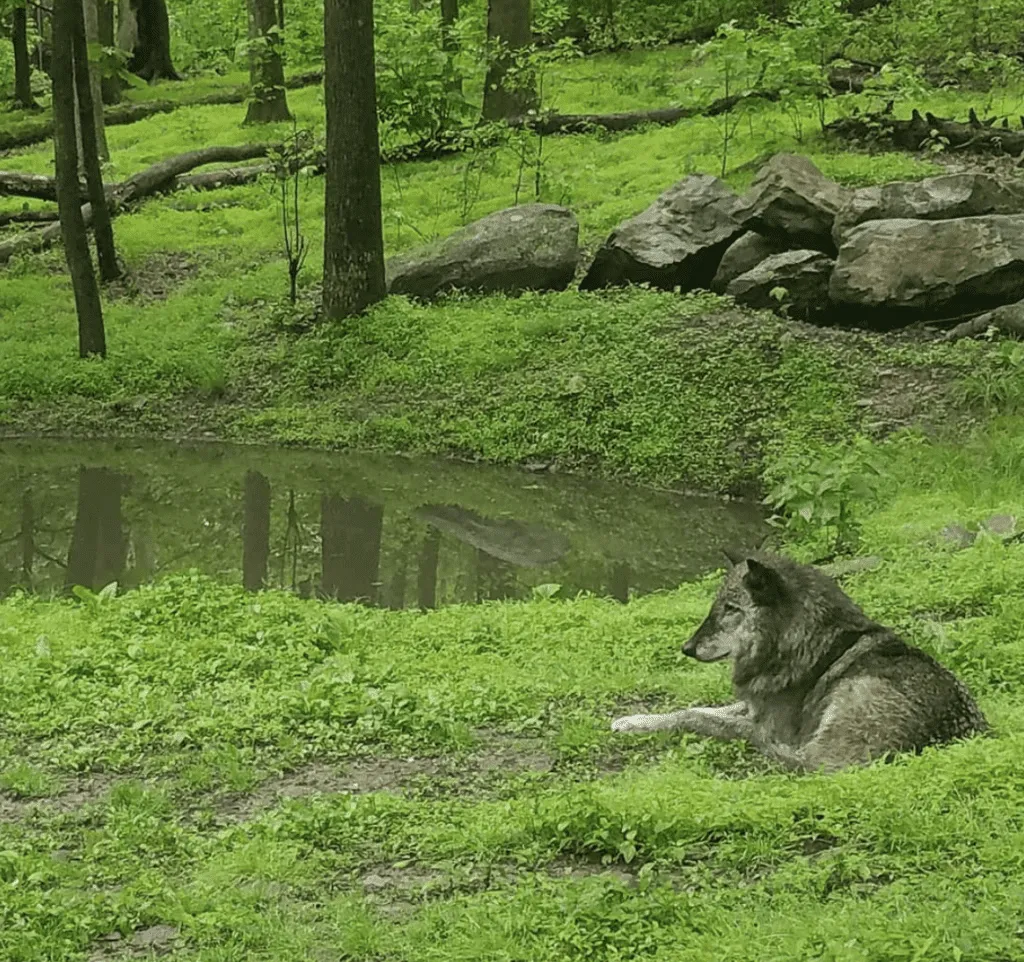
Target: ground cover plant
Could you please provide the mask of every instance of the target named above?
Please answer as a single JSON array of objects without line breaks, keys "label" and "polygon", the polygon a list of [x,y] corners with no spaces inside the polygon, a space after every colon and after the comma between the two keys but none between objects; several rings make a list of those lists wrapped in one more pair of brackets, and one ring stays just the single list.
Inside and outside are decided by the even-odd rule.
[{"label": "ground cover plant", "polygon": [[[611,717],[728,698],[727,669],[686,660],[679,649],[706,612],[717,576],[624,604],[538,585],[534,600],[423,612],[331,604],[279,591],[248,593],[193,572],[128,591],[117,585],[51,598],[14,593],[0,600],[0,958],[26,962],[171,956],[205,962],[251,959],[400,960],[892,960],[988,962],[1022,959],[1024,576],[1021,352],[1016,344],[943,343],[917,331],[884,336],[811,328],[710,297],[642,291],[450,298],[430,307],[391,298],[343,328],[317,326],[315,276],[322,258],[323,186],[314,175],[300,183],[298,209],[310,250],[292,306],[272,183],[156,196],[119,216],[114,227],[129,276],[105,292],[110,356],[104,363],[73,358],[75,314],[59,251],[14,258],[0,281],[0,431],[201,436],[544,463],[652,482],[767,495],[778,512],[779,544],[802,560],[872,558],[843,583],[868,612],[941,660],[972,688],[995,734],[833,776],[784,776],[744,746],[676,736],[613,737]],[[790,83],[785,97],[669,127],[536,139],[528,133],[440,159],[390,164],[384,170],[385,241],[392,255],[518,200],[541,199],[573,207],[588,251],[687,172],[721,173],[741,188],[767,153],[802,152],[846,186],[917,178],[971,163],[936,140],[918,154],[853,150],[821,138],[822,122],[856,106],[869,111],[893,96],[896,112],[1019,114],[1023,94],[1014,54],[1018,6],[893,0],[859,18],[846,54],[890,64],[875,91],[820,103],[810,91],[823,80],[808,34],[774,33],[772,58],[751,28],[749,4],[576,3],[586,57],[551,57],[544,109],[606,111],[709,103],[735,85]],[[287,92],[296,123],[243,129],[240,104],[187,105],[245,79],[236,45],[244,30],[240,10],[212,1],[172,7],[174,55],[191,79],[130,92],[129,99],[175,98],[179,110],[109,129],[111,181],[190,147],[274,140],[323,125],[322,95],[315,85]],[[410,144],[437,116],[415,116],[395,72],[381,130],[387,146]],[[319,65],[316,4],[289,6],[289,71]],[[484,11],[468,4],[462,61],[465,98],[478,105],[484,69],[472,59]],[[773,15],[792,13],[829,39],[835,4],[774,5]],[[52,143],[7,154],[3,169],[51,174]],[[399,4],[386,4],[382,24],[414,46],[429,33]],[[729,18],[737,22],[712,48],[660,45],[679,36],[702,39]],[[981,530],[992,515],[1010,517],[1009,534]],[[542,16],[561,29],[570,14],[543,3]],[[416,92],[438,89],[430,72],[415,72]],[[381,64],[403,51],[380,33]],[[417,491],[400,480],[398,499],[416,503]],[[39,123],[14,113],[0,127]]]},{"label": "ground cover plant", "polygon": [[862,549],[884,557],[882,568],[849,578],[847,588],[870,611],[955,669],[975,691],[998,734],[839,776],[781,776],[741,746],[655,736],[622,742],[608,732],[608,719],[625,707],[659,707],[727,696],[727,671],[686,661],[678,649],[705,612],[715,578],[623,606],[597,598],[449,608],[424,615],[304,602],[278,591],[251,596],[194,574],[125,594],[85,596],[81,602],[15,597],[0,605],[4,771],[0,810],[3,858],[0,941],[6,959],[70,959],[156,940],[182,958],[578,958],[838,958],[1002,959],[1020,956],[1019,757],[1024,719],[1018,702],[1023,620],[1020,546],[985,537],[959,552],[936,537],[944,522],[1024,509],[1009,421],[957,449],[925,444],[912,435],[879,449],[891,487],[883,508],[862,509]]}]

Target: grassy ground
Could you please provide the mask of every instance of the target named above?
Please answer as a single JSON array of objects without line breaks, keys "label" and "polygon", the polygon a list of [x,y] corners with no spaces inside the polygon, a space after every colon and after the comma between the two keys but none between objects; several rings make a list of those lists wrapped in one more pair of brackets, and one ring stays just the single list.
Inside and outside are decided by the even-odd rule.
[{"label": "grassy ground", "polygon": [[[0,428],[9,433],[42,431],[207,436],[465,455],[512,463],[538,457],[664,483],[686,482],[719,488],[745,487],[757,478],[767,445],[800,446],[809,432],[825,440],[883,421],[866,407],[889,370],[906,371],[901,393],[917,416],[933,408],[933,394],[916,390],[926,369],[952,373],[978,361],[955,350],[834,335],[820,340],[766,318],[732,310],[718,302],[648,294],[455,300],[427,309],[392,299],[346,330],[297,335],[305,314],[288,309],[277,211],[265,184],[246,188],[154,198],[116,221],[117,243],[132,275],[105,299],[110,359],[104,364],[77,361],[73,301],[59,250],[12,263],[0,283]],[[688,172],[720,169],[723,131],[717,120],[698,121],[620,136],[550,138],[544,147],[541,198],[569,204],[580,217],[582,242],[592,251],[617,223],[647,206],[662,190]],[[387,253],[394,254],[514,202],[519,161],[509,149],[387,168],[384,183]],[[710,99],[722,92],[679,50],[627,54],[614,81],[600,58],[565,65],[550,83],[555,105],[566,110],[656,105],[668,99]],[[942,168],[900,153],[850,154],[813,138],[813,117],[769,104],[743,117],[730,145],[727,164],[734,169],[772,149],[805,150],[827,173],[850,185],[923,176]],[[287,127],[241,128],[241,106],[190,108],[109,131],[113,180],[186,148],[285,135]],[[303,192],[302,217],[312,247],[300,281],[308,295],[316,284],[322,255],[323,183],[312,179]],[[42,146],[5,157],[4,167],[44,173],[51,170],[51,148]],[[323,116],[317,89],[288,93],[300,123],[317,124]],[[951,113],[956,94],[941,94],[928,107]],[[997,106],[1014,110],[1020,95],[1007,90]],[[729,176],[739,189],[754,173],[748,167]]]},{"label": "grassy ground", "polygon": [[983,539],[963,552],[942,544],[935,533],[949,520],[976,521],[995,511],[1024,513],[1018,426],[1004,420],[966,446],[945,448],[908,437],[881,448],[888,485],[882,508],[859,506],[865,549],[883,556],[883,568],[851,578],[846,586],[868,611],[942,659],[970,683],[998,735],[832,777],[779,775],[740,745],[718,745],[687,737],[613,738],[606,725],[617,712],[727,697],[727,670],[684,660],[678,647],[704,614],[714,581],[621,606],[597,599],[488,605],[420,614],[323,605],[276,593],[248,596],[196,576],[81,605],[16,597],[0,604],[2,790],[0,804],[0,955],[13,961],[101,958],[175,944],[181,959],[526,960],[762,960],[833,959],[1003,960],[1024,958],[1020,925],[1024,717],[1017,693],[1024,678],[1024,547]]},{"label": "grassy ground", "polygon": [[[984,537],[958,552],[936,535],[945,524],[1024,512],[1024,456],[1019,417],[1007,413],[955,445],[904,432],[876,450],[885,482],[874,501],[850,504],[862,527],[861,551],[882,557],[880,569],[850,578],[848,589],[868,610],[955,669],[975,691],[998,735],[832,777],[779,775],[742,747],[674,737],[612,738],[607,720],[624,711],[727,698],[727,670],[685,661],[678,648],[706,612],[713,580],[623,606],[591,598],[448,609],[425,614],[322,605],[275,592],[250,597],[198,577],[179,577],[120,597],[74,603],[17,597],[0,602],[0,957],[16,962],[126,957],[175,946],[181,960],[533,960],[892,960],[996,962],[1024,958],[1021,903],[1024,716],[1017,693],[1024,678],[1024,547]],[[429,309],[391,300],[351,327],[296,336],[284,309],[274,212],[261,188],[153,200],[116,223],[135,284],[107,300],[111,360],[77,362],[70,296],[56,253],[19,262],[0,286],[0,401],[6,428],[169,431],[474,454],[508,461],[547,453],[568,463],[721,487],[755,482],[765,464],[863,429],[880,434],[925,410],[941,421],[943,385],[962,375],[973,399],[1020,408],[1022,359],[1010,351],[813,331],[723,308],[714,300],[642,293],[455,300]],[[688,170],[716,170],[718,127],[704,121],[625,137],[551,140],[549,185],[565,184],[589,245]],[[481,168],[471,157],[394,169],[386,181],[389,251],[511,202],[513,161],[501,154]],[[119,176],[187,145],[243,139],[238,109],[206,108],[110,131]],[[826,171],[851,184],[923,174],[932,168],[902,156],[833,153],[805,142]],[[731,164],[796,143],[788,116],[772,107],[743,121]],[[306,280],[316,277],[322,194],[311,184],[303,208],[314,245]],[[45,150],[7,158],[7,165],[46,171]],[[291,100],[310,119],[319,111],[311,92]]]}]

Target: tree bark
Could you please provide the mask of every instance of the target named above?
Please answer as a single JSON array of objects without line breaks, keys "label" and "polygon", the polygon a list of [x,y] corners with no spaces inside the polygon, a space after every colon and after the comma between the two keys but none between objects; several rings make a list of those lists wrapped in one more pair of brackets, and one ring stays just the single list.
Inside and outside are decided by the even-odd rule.
[{"label": "tree bark", "polygon": [[[97,0],[98,26],[98,33],[99,43],[105,48],[113,48],[115,44],[114,15],[114,0]],[[115,75],[102,75],[101,80],[101,99],[103,104],[112,105],[120,103],[122,91],[121,79]]]},{"label": "tree bark", "polygon": [[242,533],[243,547],[243,588],[248,591],[257,591],[266,587],[270,549],[270,529],[271,487],[268,479],[258,471],[248,471],[245,476],[244,493],[243,529]]},{"label": "tree bark", "polygon": [[94,122],[98,105],[102,118],[102,104],[95,103],[92,97],[99,92],[98,76],[93,77],[88,61],[88,51],[84,10],[79,0],[72,12],[75,18],[73,40],[74,78],[78,98],[80,139],[82,148],[82,160],[92,214],[92,220],[101,279],[106,283],[117,279],[121,273],[117,260],[109,208],[103,182],[97,133]]},{"label": "tree bark", "polygon": [[496,46],[486,76],[483,103],[483,117],[487,120],[500,120],[524,115],[537,104],[536,94],[524,76],[517,77],[514,89],[506,89],[506,78],[515,58],[515,52],[529,45],[532,41],[530,0],[488,0],[487,36],[489,44]]},{"label": "tree bark", "polygon": [[248,14],[250,50],[249,54],[251,95],[244,123],[249,124],[280,122],[292,119],[287,103],[282,53],[283,39],[274,0],[248,0]]},{"label": "tree bark", "polygon": [[181,80],[171,60],[169,19],[165,0],[127,0],[121,11],[124,19],[119,37],[131,40],[123,46],[131,55],[128,65],[129,70],[149,82],[160,79]]},{"label": "tree bark", "polygon": [[12,9],[12,38],[15,72],[15,103],[23,109],[37,109],[31,89],[31,67],[27,39],[27,7],[23,4]]},{"label": "tree bark", "polygon": [[101,65],[99,61],[88,58],[88,47],[100,44],[98,0],[81,0],[82,4],[86,47],[85,57],[88,70],[88,83],[92,104],[92,115],[96,146],[101,161],[109,160],[109,148],[106,140],[103,109]]},{"label": "tree bark", "polygon": [[60,212],[60,230],[64,240],[65,255],[73,285],[78,323],[80,358],[92,355],[106,356],[105,334],[99,293],[90,257],[86,227],[81,205],[76,142],[74,38],[76,24],[80,19],[80,0],[54,0],[53,59],[52,80],[58,208]]},{"label": "tree bark", "polygon": [[[458,41],[455,32],[455,25],[459,16],[459,0],[441,0],[440,7],[442,47],[448,56],[450,63],[458,55],[459,51]],[[451,88],[461,93],[463,88],[461,76],[452,72]]]},{"label": "tree bark", "polygon": [[372,0],[325,0],[325,84],[327,172],[325,190],[325,216],[323,306],[327,318],[335,322],[361,312],[386,295],[383,250],[379,145],[377,120]]}]

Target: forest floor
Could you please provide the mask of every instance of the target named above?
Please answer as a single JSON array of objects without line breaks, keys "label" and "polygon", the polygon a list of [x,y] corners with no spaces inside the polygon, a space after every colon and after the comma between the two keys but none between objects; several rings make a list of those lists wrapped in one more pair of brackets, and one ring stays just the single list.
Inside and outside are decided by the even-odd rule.
[{"label": "forest floor", "polygon": [[[642,480],[726,489],[751,485],[864,432],[881,482],[871,495],[845,492],[861,551],[882,563],[844,582],[865,611],[938,657],[972,687],[996,735],[833,776],[783,776],[744,746],[673,736],[613,737],[608,721],[623,712],[727,699],[728,669],[686,660],[679,648],[707,612],[715,577],[625,604],[594,598],[487,604],[420,613],[323,604],[275,591],[253,596],[198,576],[180,576],[115,597],[87,595],[82,603],[15,595],[0,603],[0,956],[15,962],[127,959],[172,951],[177,960],[530,960],[791,962],[795,959],[998,962],[1023,959],[1024,773],[1024,545],[983,534],[962,550],[939,534],[951,521],[970,526],[997,512],[1024,519],[1024,359],[1010,346],[940,344],[923,332],[881,336],[810,328],[739,310],[706,295],[684,298],[644,291],[455,299],[427,308],[391,299],[345,329],[302,331],[303,313],[288,308],[275,209],[264,186],[152,199],[114,223],[133,280],[106,300],[110,359],[78,362],[71,296],[57,251],[19,260],[0,281],[0,417],[5,431],[142,432],[453,453],[511,462],[539,456]],[[654,131],[550,140],[546,198],[573,206],[589,248],[687,172],[719,170],[720,128],[700,120]],[[387,243],[390,254],[512,202],[515,162],[500,152],[476,167],[472,157],[397,166],[386,172]],[[936,165],[902,154],[849,152],[796,133],[782,109],[764,105],[742,122],[729,166],[773,149],[804,150],[828,174],[851,185],[924,175]],[[239,106],[192,108],[109,131],[118,177],[183,148],[269,135],[242,129]],[[560,108],[617,109],[626,98],[582,65]],[[311,181],[302,204],[313,248],[302,280],[308,292],[319,270],[323,188]],[[0,167],[47,172],[46,147],[7,155]],[[969,98],[946,91],[920,107],[965,114]],[[290,97],[304,123],[321,116],[312,90]],[[822,552],[814,533],[789,548],[805,560]]]},{"label": "forest floor", "polygon": [[[739,309],[709,296],[686,298],[640,291],[590,295],[573,292],[519,298],[455,298],[427,308],[393,298],[342,329],[308,330],[322,258],[323,180],[311,177],[302,190],[302,223],[310,244],[296,309],[288,301],[279,212],[268,184],[151,198],[116,219],[114,233],[129,276],[109,290],[105,305],[109,359],[84,365],[77,360],[74,308],[61,250],[21,257],[5,268],[0,291],[0,432],[203,437],[453,455],[511,463],[535,460],[655,482],[735,491],[755,484],[771,448],[794,449],[863,431],[875,436],[914,420],[947,421],[949,389],[964,372],[986,373],[990,351],[973,345],[948,347],[921,333],[883,336],[811,329]],[[592,252],[618,222],[638,212],[687,172],[720,172],[724,147],[722,118],[698,118],[672,127],[546,139],[539,199],[570,205],[580,219],[582,246]],[[520,170],[514,151],[498,148],[440,160],[389,165],[383,173],[387,253],[394,254],[514,202]],[[563,111],[617,110],[713,100],[721,92],[685,47],[573,61],[548,78],[549,104]],[[807,153],[828,175],[850,186],[919,177],[944,170],[934,158],[846,149],[817,135],[813,106],[755,105],[745,112],[728,144],[727,181],[741,189],[754,174],[756,158],[780,149]],[[184,149],[284,137],[291,127],[243,128],[243,104],[191,107],[107,130],[113,158],[107,175],[115,181]],[[982,112],[1017,111],[1022,94],[1009,90],[986,98],[945,90],[916,106],[959,117],[973,104]],[[51,143],[10,152],[0,160],[4,169],[51,173]],[[319,88],[288,91],[299,125],[323,125]],[[186,100],[211,93],[212,81],[154,86],[146,95]]]}]

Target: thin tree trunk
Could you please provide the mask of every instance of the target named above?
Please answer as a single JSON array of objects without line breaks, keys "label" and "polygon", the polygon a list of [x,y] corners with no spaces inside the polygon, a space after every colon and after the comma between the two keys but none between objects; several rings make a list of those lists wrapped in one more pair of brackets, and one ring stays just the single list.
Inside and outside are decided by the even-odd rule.
[{"label": "thin tree trunk", "polygon": [[15,102],[24,109],[37,109],[31,89],[31,69],[27,38],[27,9],[23,4],[12,9],[12,37],[15,72]]},{"label": "thin tree trunk", "polygon": [[109,150],[106,138],[103,111],[101,65],[99,61],[88,58],[88,47],[100,44],[98,0],[81,0],[83,9],[84,31],[86,42],[86,61],[88,69],[88,81],[92,104],[92,114],[96,146],[100,159],[105,162],[109,160]]},{"label": "thin tree trunk", "polygon": [[372,0],[325,0],[325,39],[326,173],[323,302],[326,317],[335,322],[359,313],[386,295],[383,250],[379,143],[377,122]]},{"label": "thin tree trunk", "polygon": [[436,598],[439,554],[441,533],[432,528],[425,536],[419,553],[417,585],[418,604],[420,608],[425,610],[436,607]]},{"label": "thin tree trunk", "polygon": [[507,84],[514,89],[506,89],[507,75],[514,62],[515,52],[529,45],[532,41],[530,0],[488,0],[487,40],[496,48],[486,76],[483,103],[483,117],[488,120],[501,120],[524,115],[530,109],[536,106],[536,93],[526,82],[527,78],[520,74],[515,79],[515,84]]},{"label": "thin tree trunk", "polygon": [[20,519],[20,539],[22,562],[21,567],[23,585],[27,591],[32,591],[33,571],[35,552],[35,515],[31,489],[25,489],[22,496]]},{"label": "thin tree trunk", "polygon": [[290,120],[291,116],[287,103],[282,53],[283,37],[280,30],[275,0],[248,0],[249,39],[251,46],[249,55],[251,96],[244,123],[249,124],[278,122]]},{"label": "thin tree trunk", "polygon": [[99,292],[90,257],[85,223],[80,202],[76,140],[74,48],[74,30],[80,8],[77,0],[54,0],[53,61],[52,75],[55,155],[58,206],[66,260],[73,285],[78,323],[80,358],[92,355],[106,356],[105,334]]},{"label": "thin tree trunk", "polygon": [[[97,0],[99,44],[105,48],[113,48],[116,44],[114,25],[114,0]],[[101,76],[101,99],[103,104],[108,105],[116,104],[121,102],[122,84],[118,76],[112,74]]]},{"label": "thin tree trunk", "polygon": [[94,103],[94,79],[89,68],[84,11],[79,0],[72,12],[75,17],[73,40],[74,77],[79,109],[78,113],[83,166],[92,213],[92,221],[101,279],[107,283],[120,277],[121,272],[118,265],[109,207],[103,180],[94,119],[97,105],[102,113],[102,104]]},{"label": "thin tree trunk", "polygon": [[[441,0],[440,6],[442,48],[447,54],[451,63],[460,51],[455,31],[455,25],[459,16],[459,0]],[[463,88],[461,76],[452,71],[451,88],[461,93]]]},{"label": "thin tree trunk", "polygon": [[270,548],[271,487],[268,479],[258,471],[248,471],[245,476],[244,493],[243,529],[242,533],[243,547],[243,588],[248,591],[258,591],[266,586]]}]

